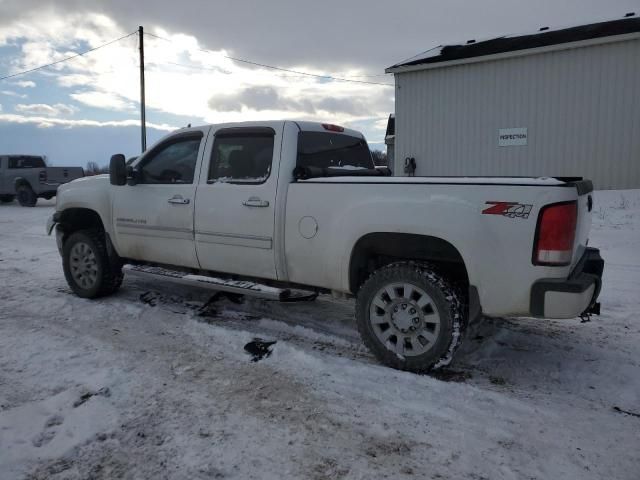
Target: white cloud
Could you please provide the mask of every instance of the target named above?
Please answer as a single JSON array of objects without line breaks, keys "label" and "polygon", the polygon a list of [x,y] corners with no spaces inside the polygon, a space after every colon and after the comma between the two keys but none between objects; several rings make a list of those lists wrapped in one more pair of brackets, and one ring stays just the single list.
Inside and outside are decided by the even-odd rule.
[{"label": "white cloud", "polygon": [[16,112],[39,115],[54,116],[58,116],[71,115],[77,111],[76,107],[59,103],[54,105],[44,104],[17,104],[14,108]]},{"label": "white cloud", "polygon": [[62,87],[73,87],[90,85],[92,81],[92,76],[78,73],[70,73],[63,76],[58,76],[57,79],[58,84]]},{"label": "white cloud", "polygon": [[28,96],[25,94],[21,94],[13,91],[7,90],[3,90],[1,91],[0,92],[2,94],[8,96],[20,98],[25,98]]},{"label": "white cloud", "polygon": [[[24,124],[34,124],[44,128],[52,126],[73,127],[81,127],[85,126],[98,127],[137,126],[141,123],[136,119],[113,121],[98,121],[86,119],[67,119],[53,118],[38,116],[26,116],[14,114],[0,114],[0,122]],[[147,127],[165,131],[172,131],[178,128],[167,124],[160,124],[147,122]]]},{"label": "white cloud", "polygon": [[27,81],[20,81],[12,82],[16,85],[23,88],[32,88],[36,87],[36,83],[33,81],[25,80]]},{"label": "white cloud", "polygon": [[74,93],[69,95],[74,99],[89,106],[113,110],[129,110],[135,107],[133,103],[125,100],[118,94],[100,91],[91,91],[87,92]]},{"label": "white cloud", "polygon": [[[146,104],[151,117],[154,110],[188,117],[192,123],[209,122],[213,123],[284,118],[325,121],[333,123],[367,125],[386,119],[393,106],[393,87],[321,80],[317,78],[250,66],[225,58],[227,51],[204,52],[198,39],[190,35],[149,28],[153,33],[168,38],[170,42],[151,37],[145,37],[146,68]],[[137,39],[133,36],[95,52],[41,71],[39,75],[53,79],[61,89],[70,88],[69,97],[91,107],[126,112],[138,108],[139,96]],[[97,46],[127,33],[108,17],[96,14],[82,15],[50,13],[46,16],[33,15],[20,22],[10,23],[8,27],[0,27],[0,39],[20,40],[22,59],[15,69],[27,69],[72,55],[81,49]],[[370,140],[381,140],[385,131],[377,126],[366,132]],[[318,74],[333,73],[320,71],[306,63],[291,68]],[[334,72],[334,75],[358,76],[366,72],[354,68],[350,71]]]}]

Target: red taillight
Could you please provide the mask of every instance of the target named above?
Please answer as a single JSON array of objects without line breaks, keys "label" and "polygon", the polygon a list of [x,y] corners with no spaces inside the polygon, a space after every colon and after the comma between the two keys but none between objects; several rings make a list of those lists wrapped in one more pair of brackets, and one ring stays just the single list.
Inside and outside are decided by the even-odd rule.
[{"label": "red taillight", "polygon": [[329,124],[323,123],[322,126],[325,130],[336,132],[344,132],[344,127],[332,124]]},{"label": "red taillight", "polygon": [[553,265],[558,266],[569,265],[572,259],[577,219],[577,206],[576,202],[549,205],[541,209],[538,219],[538,224],[532,262],[536,265]]}]

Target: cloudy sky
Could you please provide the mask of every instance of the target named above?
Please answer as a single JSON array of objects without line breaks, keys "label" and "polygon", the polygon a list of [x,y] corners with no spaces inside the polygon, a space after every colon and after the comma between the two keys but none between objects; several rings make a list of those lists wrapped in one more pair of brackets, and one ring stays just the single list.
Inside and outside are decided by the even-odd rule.
[{"label": "cloudy sky", "polygon": [[[619,18],[629,11],[640,12],[640,0],[398,0],[383,3],[370,0],[316,1],[292,0],[194,0],[190,1],[104,0],[0,0],[0,77],[43,65],[100,45],[135,31],[140,24],[153,36],[145,36],[148,135],[150,144],[171,130],[189,124],[284,118],[330,121],[361,130],[376,149],[381,145],[388,115],[394,108],[393,76],[384,74],[384,68],[440,44],[537,30],[540,26],[562,26]],[[0,153],[46,154],[53,164],[85,165],[90,160],[106,165],[110,153],[136,154],[140,148],[139,125],[138,38],[135,34],[87,55],[35,72],[0,81]],[[234,57],[293,70],[371,83],[338,81],[274,70],[228,59]]]}]

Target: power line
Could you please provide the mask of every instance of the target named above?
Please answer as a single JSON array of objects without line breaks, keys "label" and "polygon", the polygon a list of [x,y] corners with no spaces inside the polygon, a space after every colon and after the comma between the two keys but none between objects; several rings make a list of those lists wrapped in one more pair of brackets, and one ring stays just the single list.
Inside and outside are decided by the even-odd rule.
[{"label": "power line", "polygon": [[152,60],[152,61],[147,62],[147,65],[170,65],[199,70],[214,71],[223,74],[227,75],[231,75],[233,73],[218,67],[213,67],[194,65],[190,65],[179,63],[166,61],[164,62],[157,62]]},{"label": "power line", "polygon": [[[334,77],[335,76],[317,74],[289,69],[239,58],[220,54],[206,49],[198,49],[199,51],[216,54],[221,56],[224,58],[243,63],[279,71],[305,76],[318,78],[328,80],[365,84],[394,87],[393,84],[360,80],[356,80],[348,78]],[[145,31],[144,34],[152,37],[172,43],[175,43],[171,40]]]},{"label": "power line", "polygon": [[[206,71],[213,71],[221,74],[228,75],[237,75],[241,73],[237,72],[231,72],[220,67],[215,66],[197,65],[191,65],[180,63],[166,61],[162,62],[154,61],[147,61],[146,65],[161,66],[167,65],[176,66],[197,70]],[[279,75],[278,78],[307,78],[301,75]]]},{"label": "power line", "polygon": [[353,75],[343,76],[341,77],[349,79],[352,78],[368,78],[381,77],[385,77],[389,78],[389,76],[394,74],[389,73],[386,73],[382,74],[373,74]]},{"label": "power line", "polygon": [[[237,75],[241,73],[237,72],[231,72],[220,67],[215,66],[199,65],[191,65],[180,63],[165,61],[160,62],[151,60],[153,61],[147,61],[146,65],[161,66],[167,65],[176,66],[197,70],[218,72],[218,73],[226,75]],[[278,79],[279,78],[307,78],[300,75],[279,75]]]},{"label": "power line", "polygon": [[13,74],[0,77],[0,81],[29,73],[39,70],[80,57],[112,44],[129,37],[137,33],[137,31],[133,32],[113,40],[88,50],[45,65],[40,66]]},{"label": "power line", "polygon": [[[158,65],[156,66],[167,65],[178,66],[197,70],[210,71],[214,71],[226,75],[234,75],[234,73],[226,70],[220,67],[215,66],[197,65],[191,65],[180,63],[165,61],[159,61],[151,61],[147,62],[147,65]],[[386,76],[389,74],[382,74],[378,75],[356,75],[343,78],[362,78],[375,77]],[[282,75],[278,78],[305,78],[304,76],[300,75]]]}]

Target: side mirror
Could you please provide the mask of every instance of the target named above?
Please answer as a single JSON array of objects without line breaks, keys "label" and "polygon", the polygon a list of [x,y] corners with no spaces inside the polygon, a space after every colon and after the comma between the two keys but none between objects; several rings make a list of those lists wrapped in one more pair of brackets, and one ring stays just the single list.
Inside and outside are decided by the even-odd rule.
[{"label": "side mirror", "polygon": [[111,185],[125,185],[127,182],[127,169],[125,161],[125,156],[122,154],[116,154],[111,157],[109,169],[110,181]]}]

